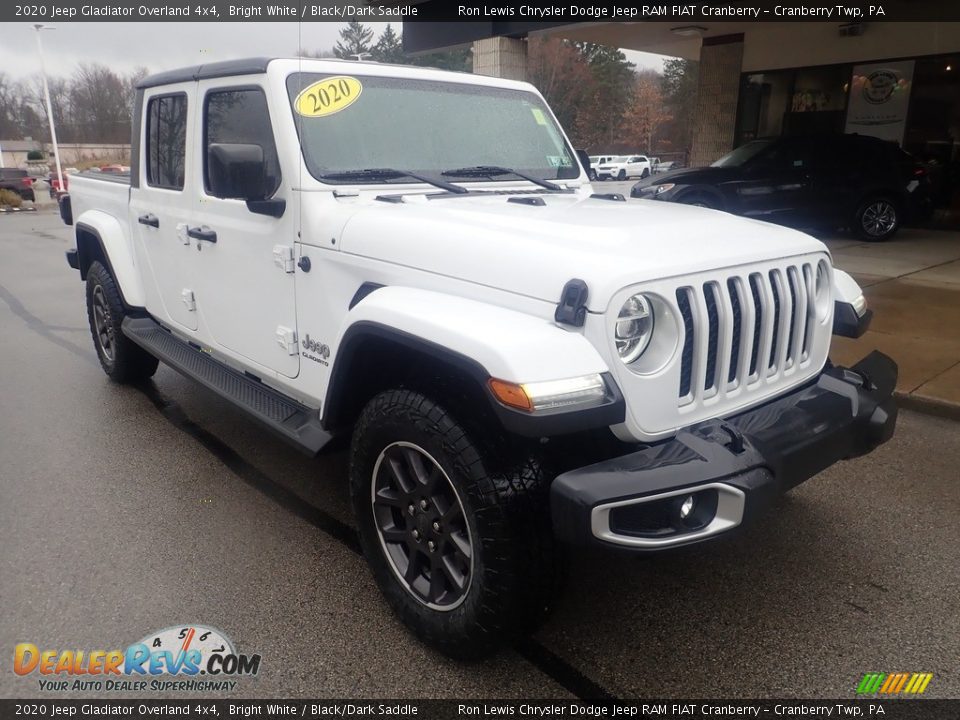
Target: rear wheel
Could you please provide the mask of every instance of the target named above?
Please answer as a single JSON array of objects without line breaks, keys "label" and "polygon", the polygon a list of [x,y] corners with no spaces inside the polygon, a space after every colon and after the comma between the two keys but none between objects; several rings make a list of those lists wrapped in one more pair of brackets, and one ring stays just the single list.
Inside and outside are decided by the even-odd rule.
[{"label": "rear wheel", "polygon": [[899,228],[900,218],[897,206],[893,201],[885,197],[872,197],[861,203],[856,212],[855,219],[855,230],[860,237],[868,241],[883,241],[889,239]]},{"label": "rear wheel", "polygon": [[641,179],[645,179],[649,177],[650,175],[650,171],[648,168],[644,168],[641,175]]},{"label": "rear wheel", "polygon": [[122,333],[121,326],[126,311],[114,279],[107,268],[99,262],[93,262],[87,272],[86,297],[89,323],[97,355],[104,372],[114,381],[122,383],[134,382],[150,377],[156,372],[159,361],[133,342]]},{"label": "rear wheel", "polygon": [[351,452],[350,485],[363,549],[380,590],[403,622],[421,639],[453,657],[477,657],[491,652],[503,638],[532,630],[547,611],[556,593],[560,572],[547,516],[547,486],[536,464],[522,460],[502,462],[511,453],[501,447],[494,451],[489,441],[483,443],[439,405],[418,392],[397,389],[380,394],[368,403],[356,425]]}]

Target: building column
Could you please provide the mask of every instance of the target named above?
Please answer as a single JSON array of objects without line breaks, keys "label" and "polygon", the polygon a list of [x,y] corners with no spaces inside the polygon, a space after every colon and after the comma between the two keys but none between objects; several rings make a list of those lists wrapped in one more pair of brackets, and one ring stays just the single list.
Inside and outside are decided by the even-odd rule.
[{"label": "building column", "polygon": [[743,52],[743,34],[705,38],[700,52],[698,96],[693,121],[692,145],[689,160],[690,166],[700,166],[709,164],[731,150],[734,142]]},{"label": "building column", "polygon": [[515,80],[526,80],[527,70],[527,43],[525,39],[519,38],[495,37],[473,42],[473,73]]}]

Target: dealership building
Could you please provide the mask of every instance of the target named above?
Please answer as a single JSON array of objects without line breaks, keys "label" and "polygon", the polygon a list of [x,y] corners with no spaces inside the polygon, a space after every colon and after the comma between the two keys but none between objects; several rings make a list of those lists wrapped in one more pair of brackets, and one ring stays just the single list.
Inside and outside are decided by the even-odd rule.
[{"label": "dealership building", "polygon": [[708,164],[734,147],[753,138],[814,131],[854,132],[892,139],[917,156],[949,167],[960,161],[960,23],[942,22],[712,22],[699,20],[694,23],[666,22],[532,22],[404,23],[404,48],[409,52],[424,52],[473,44],[474,72],[523,80],[526,74],[526,38],[537,33],[699,61],[699,83],[690,164]]}]

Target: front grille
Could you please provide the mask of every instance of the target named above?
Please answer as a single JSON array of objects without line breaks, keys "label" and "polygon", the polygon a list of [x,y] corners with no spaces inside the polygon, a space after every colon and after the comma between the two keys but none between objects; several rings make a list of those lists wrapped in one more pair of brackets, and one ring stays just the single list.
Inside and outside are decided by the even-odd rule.
[{"label": "front grille", "polygon": [[808,358],[815,314],[813,291],[814,268],[809,261],[742,276],[737,275],[677,288],[676,295],[680,318],[683,324],[683,341],[678,397],[682,406],[741,388],[749,389],[802,363]]}]

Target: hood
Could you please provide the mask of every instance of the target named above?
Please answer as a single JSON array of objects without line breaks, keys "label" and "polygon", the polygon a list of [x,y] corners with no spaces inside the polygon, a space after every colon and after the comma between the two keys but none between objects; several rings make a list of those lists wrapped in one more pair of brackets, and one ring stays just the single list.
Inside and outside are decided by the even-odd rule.
[{"label": "hood", "polygon": [[[341,251],[500,289],[553,303],[558,302],[564,284],[574,277],[585,281],[589,290],[588,307],[591,312],[603,312],[614,293],[628,286],[646,281],[826,250],[822,243],[797,231],[704,208],[648,201],[620,202],[570,194],[535,194],[513,195],[477,193],[466,196],[407,196],[403,202],[370,201],[359,206],[345,224],[340,243]],[[542,198],[543,205],[514,202],[520,199]]]},{"label": "hood", "polygon": [[695,168],[682,168],[653,176],[638,183],[642,187],[653,185],[659,185],[670,182],[678,184],[714,184],[726,181],[740,175],[740,167],[714,167],[708,166]]}]

